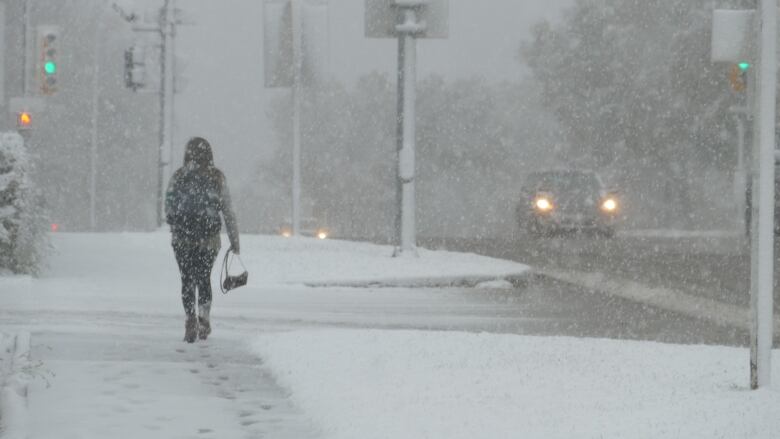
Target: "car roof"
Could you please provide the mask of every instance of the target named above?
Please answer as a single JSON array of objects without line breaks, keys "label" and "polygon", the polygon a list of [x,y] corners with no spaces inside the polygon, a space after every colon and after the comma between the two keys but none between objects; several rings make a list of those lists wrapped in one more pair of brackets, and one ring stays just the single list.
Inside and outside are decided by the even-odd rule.
[{"label": "car roof", "polygon": [[598,177],[594,171],[588,170],[557,169],[550,169],[552,170],[535,171],[528,174],[526,180],[536,180],[542,178],[550,176],[562,177],[587,176],[591,176]]}]

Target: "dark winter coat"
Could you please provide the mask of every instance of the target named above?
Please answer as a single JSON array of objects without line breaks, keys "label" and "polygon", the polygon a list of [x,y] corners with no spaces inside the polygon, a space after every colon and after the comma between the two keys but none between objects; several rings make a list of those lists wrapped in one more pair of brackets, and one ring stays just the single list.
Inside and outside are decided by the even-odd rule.
[{"label": "dark winter coat", "polygon": [[190,173],[198,173],[208,178],[218,190],[219,199],[218,204],[227,232],[230,243],[234,250],[240,251],[238,228],[227,184],[223,173],[214,166],[213,155],[210,144],[204,138],[196,137],[189,141],[185,150],[184,165],[174,173],[169,183],[166,195],[165,206],[167,224],[171,225],[173,245],[200,245],[210,249],[217,250],[222,246],[218,231],[209,236],[193,238],[185,235],[179,231],[174,223],[172,212],[178,196],[175,189],[177,181]]}]

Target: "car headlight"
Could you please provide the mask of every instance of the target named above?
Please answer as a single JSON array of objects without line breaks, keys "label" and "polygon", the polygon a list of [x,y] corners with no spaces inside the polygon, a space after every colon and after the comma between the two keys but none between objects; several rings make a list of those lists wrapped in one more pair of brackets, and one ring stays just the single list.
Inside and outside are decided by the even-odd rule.
[{"label": "car headlight", "polygon": [[611,213],[616,211],[618,206],[616,200],[612,198],[608,198],[603,201],[601,205],[601,209],[606,212]]},{"label": "car headlight", "polygon": [[280,231],[281,236],[288,238],[292,236],[292,232],[290,229],[286,229],[286,228]]},{"label": "car headlight", "polygon": [[317,234],[317,238],[323,240],[328,238],[328,232],[324,230],[320,230]]},{"label": "car headlight", "polygon": [[548,198],[544,197],[540,197],[535,200],[534,205],[536,209],[542,212],[547,212],[552,210],[553,209],[553,205],[552,203]]}]

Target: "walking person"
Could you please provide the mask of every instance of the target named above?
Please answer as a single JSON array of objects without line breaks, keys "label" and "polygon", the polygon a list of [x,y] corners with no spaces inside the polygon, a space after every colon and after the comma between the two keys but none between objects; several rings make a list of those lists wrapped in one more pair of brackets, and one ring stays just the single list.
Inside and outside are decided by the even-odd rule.
[{"label": "walking person", "polygon": [[224,174],[215,167],[211,145],[204,138],[194,137],[188,141],[184,156],[184,165],[173,174],[168,187],[165,202],[166,221],[170,226],[172,234],[172,245],[181,276],[182,284],[181,290],[183,306],[186,313],[184,342],[192,343],[197,338],[205,340],[211,332],[210,317],[212,294],[210,279],[212,269],[221,246],[220,234],[221,226],[220,213],[224,221],[232,251],[236,254],[240,253],[238,228]]}]

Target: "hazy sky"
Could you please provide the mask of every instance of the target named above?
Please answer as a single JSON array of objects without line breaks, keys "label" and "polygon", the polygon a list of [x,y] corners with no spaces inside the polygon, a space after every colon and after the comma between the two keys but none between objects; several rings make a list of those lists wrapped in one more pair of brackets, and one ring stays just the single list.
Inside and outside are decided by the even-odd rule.
[{"label": "hazy sky", "polygon": [[[185,85],[176,102],[177,122],[175,142],[178,148],[191,136],[200,135],[212,140],[218,165],[226,170],[232,187],[245,180],[257,161],[269,155],[273,137],[266,117],[270,98],[288,93],[285,89],[268,90],[263,88],[263,2],[258,0],[179,0],[177,4],[195,24],[180,27],[177,39],[178,71]],[[571,4],[574,0],[450,0],[450,34],[447,40],[420,40],[418,75],[422,77],[436,72],[450,78],[481,76],[494,81],[516,79],[522,74],[522,67],[516,59],[520,41],[528,38],[531,25],[544,18],[555,20],[564,6]],[[365,39],[364,34],[364,0],[329,0],[328,70],[334,77],[350,82],[361,75],[373,71],[392,73],[395,68],[397,43],[393,40]]]}]

